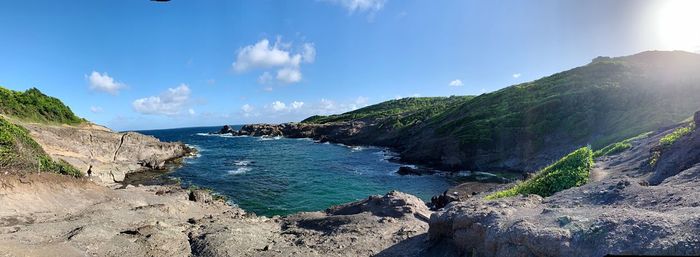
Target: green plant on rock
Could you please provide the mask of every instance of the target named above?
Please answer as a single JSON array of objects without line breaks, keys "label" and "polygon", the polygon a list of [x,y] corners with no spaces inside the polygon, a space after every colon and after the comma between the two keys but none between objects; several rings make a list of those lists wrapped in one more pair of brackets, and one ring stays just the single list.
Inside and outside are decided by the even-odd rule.
[{"label": "green plant on rock", "polygon": [[677,129],[671,133],[663,137],[659,140],[659,144],[663,147],[665,147],[669,146],[673,144],[681,138],[689,134],[693,131],[695,130],[696,124],[692,122],[686,126],[681,127]]},{"label": "green plant on rock", "polygon": [[589,173],[593,166],[593,152],[589,147],[583,147],[569,154],[553,164],[543,169],[537,173],[531,178],[516,185],[512,188],[494,193],[486,196],[486,199],[494,199],[519,195],[537,194],[543,197],[550,196],[557,192],[573,187],[577,187],[583,185],[588,182]]},{"label": "green plant on rock", "polygon": [[594,158],[605,156],[611,156],[622,152],[632,147],[631,142],[637,140],[641,139],[646,138],[653,132],[648,132],[639,135],[607,146],[601,149],[594,152]]}]

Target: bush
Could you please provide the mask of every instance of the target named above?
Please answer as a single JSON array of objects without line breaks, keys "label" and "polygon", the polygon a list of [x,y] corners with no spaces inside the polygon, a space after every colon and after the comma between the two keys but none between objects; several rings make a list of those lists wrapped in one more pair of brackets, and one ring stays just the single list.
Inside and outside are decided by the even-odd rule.
[{"label": "bush", "polygon": [[540,171],[533,177],[516,185],[512,188],[494,193],[486,196],[486,199],[494,199],[519,195],[537,194],[543,197],[550,196],[557,192],[573,187],[577,187],[587,183],[590,171],[593,166],[593,153],[590,148],[586,147],[577,150],[564,157],[555,163],[547,167]]},{"label": "bush", "polygon": [[593,157],[596,158],[604,156],[609,156],[617,154],[622,152],[632,147],[631,142],[635,140],[642,139],[648,137],[652,132],[648,132],[639,135],[607,146],[599,150],[595,151]]},{"label": "bush", "polygon": [[618,142],[605,147],[606,148],[600,149],[602,150],[595,151],[593,157],[596,158],[603,156],[608,156],[620,153],[627,149],[631,148],[631,144],[630,144],[626,142]]},{"label": "bush", "polygon": [[659,144],[663,147],[665,147],[669,146],[673,144],[681,138],[691,133],[695,128],[696,124],[692,122],[688,125],[677,129],[675,131],[663,137],[659,140]]}]

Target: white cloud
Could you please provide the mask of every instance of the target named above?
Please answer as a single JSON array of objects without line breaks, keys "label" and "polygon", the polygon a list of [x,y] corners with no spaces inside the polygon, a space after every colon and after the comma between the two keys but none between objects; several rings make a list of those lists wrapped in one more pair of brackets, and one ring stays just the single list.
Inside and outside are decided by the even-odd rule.
[{"label": "white cloud", "polygon": [[89,75],[84,75],[88,81],[90,89],[96,91],[100,91],[108,93],[114,95],[118,94],[119,90],[126,88],[126,85],[122,83],[116,81],[105,72],[101,73],[94,71]]},{"label": "white cloud", "polygon": [[249,104],[244,104],[239,113],[242,117],[264,117],[269,122],[282,122],[297,121],[315,115],[326,115],[343,113],[367,106],[369,98],[361,96],[341,102],[323,98],[316,102],[309,103],[301,101],[292,101],[286,102],[277,100],[266,105],[262,108],[258,110]]},{"label": "white cloud", "polygon": [[363,106],[366,106],[368,102],[369,98],[368,97],[360,96],[356,98],[355,103],[355,104]]},{"label": "white cloud", "polygon": [[188,113],[191,115],[195,115],[196,114],[194,110],[191,108],[189,110],[188,108]]},{"label": "white cloud", "polygon": [[326,0],[329,2],[337,4],[342,6],[347,9],[350,13],[359,12],[375,12],[381,10],[384,6],[388,0]]},{"label": "white cloud", "polygon": [[258,79],[258,83],[261,84],[267,84],[272,81],[273,77],[272,76],[269,72],[264,72]]},{"label": "white cloud", "polygon": [[241,108],[242,111],[246,113],[249,113],[253,111],[254,109],[254,107],[248,104],[244,104]]},{"label": "white cloud", "polygon": [[[170,88],[159,96],[154,96],[138,99],[133,102],[132,105],[135,111],[144,114],[161,115],[172,116],[180,114],[185,109],[189,103],[189,97],[191,92],[189,88],[186,84],[182,84],[175,88]],[[193,109],[190,113],[194,112]]]},{"label": "white cloud", "polygon": [[295,101],[291,103],[291,108],[294,109],[299,109],[303,107],[304,103],[305,102]]},{"label": "white cloud", "polygon": [[522,74],[520,73],[514,73],[516,74],[512,74],[512,77],[517,79],[517,78],[521,77]]},{"label": "white cloud", "polygon": [[304,62],[311,63],[315,62],[316,50],[313,43],[305,43],[304,45],[303,43],[302,57]]},{"label": "white cloud", "polygon": [[91,112],[94,113],[99,113],[103,112],[103,108],[102,108],[98,106],[91,106],[90,109]]},{"label": "white cloud", "polygon": [[277,71],[277,77],[276,75],[277,80],[281,81],[285,83],[295,83],[301,81],[302,77],[302,75],[298,68],[292,68],[284,68]]},{"label": "white cloud", "polygon": [[281,111],[286,109],[286,104],[282,102],[278,101],[274,101],[271,106],[274,111]]},{"label": "white cloud", "polygon": [[[292,53],[290,49],[292,44],[287,43],[283,43],[279,40],[271,45],[269,40],[263,39],[255,44],[246,46],[239,50],[235,61],[232,65],[234,71],[241,73],[257,69],[276,69],[276,79],[283,83],[295,83],[302,80],[301,67],[301,63],[314,63],[316,55],[316,49],[312,43],[306,43],[302,45],[299,53]],[[259,84],[266,84],[272,81],[272,77],[267,70],[258,79]]]},{"label": "white cloud", "polygon": [[464,85],[462,81],[459,79],[458,79],[451,81],[449,84],[449,86],[455,87],[459,87]]},{"label": "white cloud", "polygon": [[241,106],[241,110],[244,117],[257,116],[259,115],[253,111],[255,111],[255,109],[252,105],[248,104],[243,104],[245,105]]}]

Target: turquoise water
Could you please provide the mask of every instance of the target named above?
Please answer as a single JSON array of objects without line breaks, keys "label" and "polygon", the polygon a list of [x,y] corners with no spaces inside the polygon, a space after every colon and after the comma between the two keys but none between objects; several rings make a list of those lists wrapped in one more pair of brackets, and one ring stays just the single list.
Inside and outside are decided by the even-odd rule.
[{"label": "turquoise water", "polygon": [[322,144],[306,139],[239,137],[209,135],[205,133],[217,131],[220,127],[202,127],[164,130],[140,131],[166,141],[180,141],[199,149],[199,157],[186,159],[185,164],[167,175],[181,180],[185,186],[194,185],[210,188],[216,192],[226,196],[235,204],[248,211],[252,211],[259,215],[284,215],[301,211],[314,211],[323,210],[333,205],[361,199],[374,194],[383,194],[394,189],[413,194],[426,200],[432,196],[440,193],[455,183],[445,176],[400,176],[394,173],[401,166],[387,160],[391,153],[381,148],[367,147],[351,147],[334,144]]}]

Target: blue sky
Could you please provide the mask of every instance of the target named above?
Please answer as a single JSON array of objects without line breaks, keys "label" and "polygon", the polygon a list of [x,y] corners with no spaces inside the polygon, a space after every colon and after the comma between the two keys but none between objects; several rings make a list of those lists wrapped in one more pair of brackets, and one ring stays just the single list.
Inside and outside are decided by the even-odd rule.
[{"label": "blue sky", "polygon": [[697,19],[667,14],[673,10],[690,9],[688,1],[675,1],[672,7],[665,1],[549,1],[478,1],[456,0],[432,1],[397,0],[199,1],[173,0],[167,4],[143,0],[122,0],[58,1],[0,1],[0,85],[15,90],[37,87],[48,94],[60,98],[80,116],[118,130],[146,129],[265,122],[298,121],[311,115],[337,113],[399,97],[481,94],[585,64],[597,56],[621,56],[654,49],[674,49],[697,50],[697,38],[689,38],[677,24],[697,25]]}]

